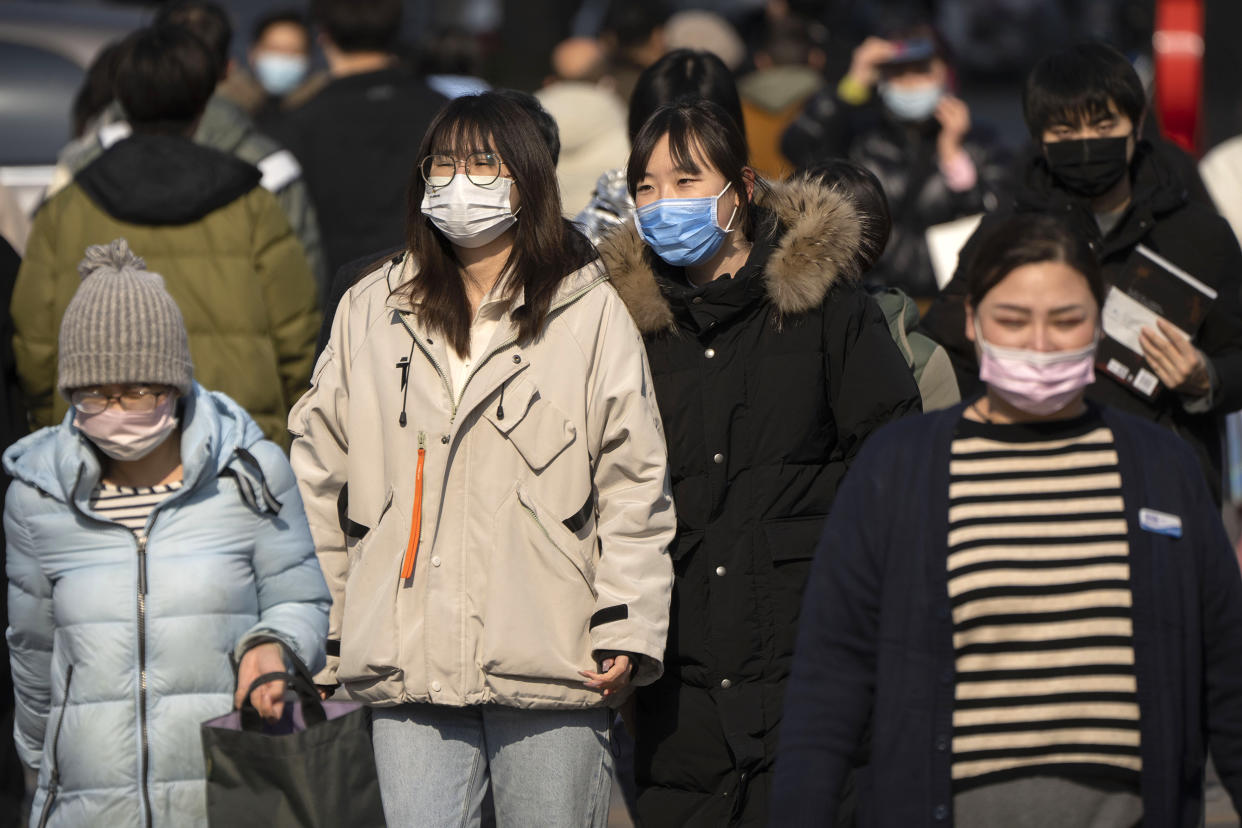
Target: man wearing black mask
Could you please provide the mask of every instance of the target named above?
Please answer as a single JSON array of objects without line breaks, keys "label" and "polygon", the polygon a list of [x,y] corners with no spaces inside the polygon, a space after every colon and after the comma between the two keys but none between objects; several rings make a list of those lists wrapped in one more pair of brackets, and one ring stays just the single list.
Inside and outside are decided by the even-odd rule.
[{"label": "man wearing black mask", "polygon": [[[1140,257],[1139,246],[1158,254],[1218,293],[1192,339],[1163,324],[1144,327],[1138,338],[1146,368],[1160,381],[1154,398],[1140,394],[1100,369],[1087,398],[1110,404],[1169,427],[1184,437],[1196,452],[1218,503],[1221,496],[1220,422],[1224,414],[1242,407],[1242,250],[1227,223],[1209,207],[1192,199],[1170,148],[1156,146],[1140,138],[1146,110],[1146,95],[1136,72],[1122,54],[1101,42],[1074,45],[1041,59],[1027,79],[1023,99],[1025,121],[1039,148],[1027,163],[1010,212],[1045,212],[1067,216],[1093,244],[1110,285]],[[946,347],[953,357],[964,399],[981,388],[974,346],[965,336],[965,273],[978,240],[999,214],[985,216],[983,225],[960,252],[958,271],[923,319],[923,330]]]}]

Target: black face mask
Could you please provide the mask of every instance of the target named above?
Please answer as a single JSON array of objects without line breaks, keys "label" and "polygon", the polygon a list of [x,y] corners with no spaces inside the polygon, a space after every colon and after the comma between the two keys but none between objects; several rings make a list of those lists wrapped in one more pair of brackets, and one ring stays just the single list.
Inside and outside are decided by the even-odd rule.
[{"label": "black face mask", "polygon": [[1113,137],[1067,140],[1044,143],[1047,162],[1052,172],[1062,185],[1072,192],[1092,199],[1106,192],[1128,173],[1127,144],[1130,136]]}]

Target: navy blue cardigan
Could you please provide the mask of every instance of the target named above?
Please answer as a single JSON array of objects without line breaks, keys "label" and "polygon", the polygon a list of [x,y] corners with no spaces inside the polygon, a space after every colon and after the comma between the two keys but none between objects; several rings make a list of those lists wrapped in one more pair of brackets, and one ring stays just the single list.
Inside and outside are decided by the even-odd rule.
[{"label": "navy blue cardigan", "polygon": [[[773,826],[830,825],[866,723],[874,711],[869,767],[857,775],[858,826],[952,825],[951,752],[955,667],[946,564],[950,448],[955,426],[966,406],[897,421],[873,435],[856,460],[835,501],[807,584],[792,675],[788,685],[773,793]],[[1190,828],[1199,824],[1206,740],[1210,740],[1216,767],[1236,806],[1242,805],[1242,578],[1196,458],[1180,439],[1164,428],[1106,407],[1099,411],[1113,432],[1120,466],[1130,546],[1134,641],[1141,728],[1143,823],[1147,828]],[[1177,539],[1139,529],[1138,511],[1145,506],[1182,517],[1183,537]]]}]

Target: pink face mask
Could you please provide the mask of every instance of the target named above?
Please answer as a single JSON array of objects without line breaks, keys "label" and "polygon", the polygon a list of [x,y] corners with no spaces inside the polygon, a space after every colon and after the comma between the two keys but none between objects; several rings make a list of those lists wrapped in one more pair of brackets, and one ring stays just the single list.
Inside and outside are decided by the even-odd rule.
[{"label": "pink face mask", "polygon": [[111,458],[120,461],[138,460],[147,455],[160,445],[177,426],[178,421],[172,414],[176,395],[170,394],[150,412],[125,411],[112,406],[97,414],[75,413],[74,423],[98,448]]},{"label": "pink face mask", "polygon": [[974,323],[977,343],[980,347],[980,379],[1002,399],[1017,408],[1035,416],[1048,416],[1061,410],[1095,379],[1094,368],[1096,341],[1079,350],[1044,352],[995,346],[984,341],[977,315]]}]

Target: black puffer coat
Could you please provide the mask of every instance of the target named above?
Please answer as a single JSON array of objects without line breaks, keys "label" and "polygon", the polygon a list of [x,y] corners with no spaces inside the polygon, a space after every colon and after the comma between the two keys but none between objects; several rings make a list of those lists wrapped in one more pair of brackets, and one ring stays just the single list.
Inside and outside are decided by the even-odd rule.
[{"label": "black puffer coat", "polygon": [[1023,184],[1010,208],[987,217],[962,250],[957,273],[924,317],[922,330],[946,348],[954,362],[963,399],[981,391],[974,345],[965,338],[964,298],[967,292],[966,269],[984,231],[1011,212],[1043,212],[1066,216],[1097,247],[1106,283],[1138,255],[1134,248],[1141,243],[1219,292],[1193,342],[1209,358],[1219,382],[1209,412],[1187,412],[1181,396],[1164,389],[1150,402],[1100,371],[1086,396],[1169,427],[1188,441],[1199,459],[1217,503],[1221,497],[1221,417],[1242,406],[1242,251],[1228,223],[1211,208],[1195,202],[1163,151],[1142,140],[1131,163],[1132,203],[1112,232],[1102,237],[1088,201],[1060,189],[1041,155],[1030,158]]},{"label": "black puffer coat", "polygon": [[636,776],[640,790],[638,816],[642,826],[763,825],[785,680],[788,675],[802,591],[823,522],[841,480],[866,437],[885,422],[919,410],[919,391],[889,333],[882,313],[848,272],[859,237],[857,216],[847,198],[819,186],[797,182],[781,185],[765,197],[759,211],[761,232],[746,266],[733,276],[692,289],[681,271],[660,264],[628,224],[602,243],[601,252],[615,286],[644,335],[666,436],[680,532],[670,550],[676,573],[664,678],[637,694]]},{"label": "black puffer coat", "polygon": [[962,147],[975,165],[977,177],[973,188],[959,192],[950,189],[939,165],[937,147],[940,125],[934,118],[920,123],[900,122],[876,101],[860,107],[847,106],[832,89],[818,93],[782,137],[781,151],[800,168],[834,156],[847,157],[876,174],[887,196],[892,219],[892,233],[884,255],[866,277],[870,285],[899,288],[914,297],[935,296],[937,287],[925,236],[926,228],[997,207],[1008,183],[1009,158],[988,128],[977,125],[966,136]]}]

